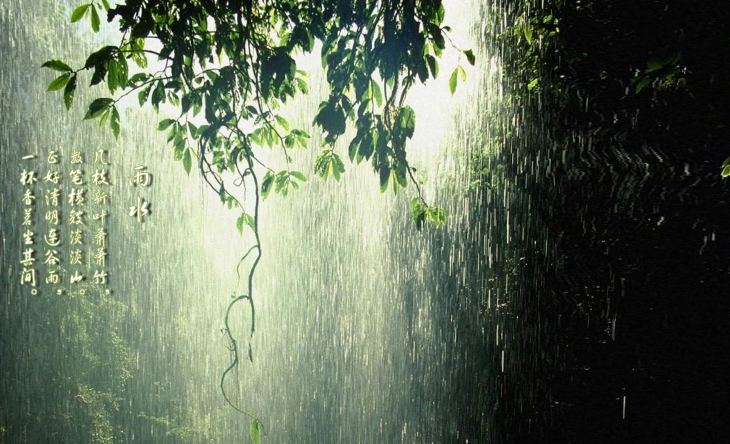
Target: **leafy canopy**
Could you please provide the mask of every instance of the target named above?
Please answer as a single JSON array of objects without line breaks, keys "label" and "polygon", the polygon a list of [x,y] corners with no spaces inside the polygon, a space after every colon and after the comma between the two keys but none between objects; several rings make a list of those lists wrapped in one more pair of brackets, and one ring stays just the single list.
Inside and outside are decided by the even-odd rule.
[{"label": "leafy canopy", "polygon": [[[105,82],[112,97],[97,98],[89,106],[84,119],[99,119],[101,126],[108,122],[115,136],[120,134],[120,116],[116,105],[123,96],[135,93],[141,106],[148,102],[157,110],[162,103],[174,106],[179,114],[174,118],[161,120],[159,130],[166,130],[176,158],[189,174],[194,157],[204,178],[220,195],[223,202],[238,203],[227,193],[221,174],[229,172],[241,177],[255,176],[252,165],[259,162],[266,170],[262,179],[251,177],[256,193],[266,198],[272,189],[283,196],[306,180],[306,175],[290,169],[290,150],[307,147],[308,131],[292,127],[278,111],[283,104],[308,90],[307,74],[297,68],[296,55],[310,53],[320,40],[322,64],[326,70],[329,98],[321,103],[313,122],[324,132],[324,145],[313,169],[319,176],[338,180],[346,168],[334,144],[345,132],[348,122],[354,122],[356,134],[349,144],[347,155],[353,162],[369,161],[378,175],[381,189],[405,187],[410,180],[419,188],[406,158],[406,142],[415,133],[415,111],[404,104],[407,92],[414,83],[438,76],[439,58],[446,46],[448,27],[442,26],[445,12],[441,0],[374,1],[370,0],[261,1],[223,0],[131,0],[111,8],[107,0],[95,0],[74,9],[71,18],[72,23],[87,17],[94,32],[100,29],[100,13],[106,13],[107,21],[117,23],[123,36],[119,45],[104,46],[91,54],[82,68],[74,69],[60,60],[49,60],[43,66],[62,73],[49,84],[48,91],[62,90],[65,107],[71,108],[81,71],[90,72],[90,86]],[[257,160],[255,148],[280,148],[286,161],[286,170],[276,172]],[[451,75],[450,88],[454,92],[457,75],[466,76],[460,65]],[[474,64],[473,52],[464,50],[467,61]],[[244,216],[240,219],[253,228],[254,224]],[[148,64],[148,56],[159,60],[156,64]],[[419,191],[418,204],[426,208]],[[130,76],[130,61],[137,67]]]}]

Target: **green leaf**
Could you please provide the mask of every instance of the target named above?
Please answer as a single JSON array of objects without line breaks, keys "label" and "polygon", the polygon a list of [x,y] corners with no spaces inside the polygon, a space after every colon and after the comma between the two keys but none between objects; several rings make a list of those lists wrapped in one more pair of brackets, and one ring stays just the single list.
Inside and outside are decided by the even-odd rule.
[{"label": "green leaf", "polygon": [[[107,64],[109,68],[108,82],[110,91],[113,93],[116,88],[124,88],[128,82],[128,65],[123,55],[119,53],[118,58],[110,60]],[[111,87],[111,78],[114,77],[114,88]],[[112,67],[114,68],[112,72]]]},{"label": "green leaf", "polygon": [[174,159],[178,161],[182,161],[184,157],[185,149],[185,141],[180,135],[178,138],[177,134],[173,139]]},{"label": "green leaf", "polygon": [[645,77],[636,85],[635,90],[636,94],[640,93],[642,89],[643,89],[651,83],[651,78],[647,77]]},{"label": "green leaf", "polygon": [[110,6],[107,0],[102,0],[102,3],[105,10],[108,11],[110,8]]},{"label": "green leaf", "polygon": [[201,137],[210,126],[206,124],[204,124],[199,127],[198,126],[196,133],[192,136],[197,139],[197,138]]},{"label": "green leaf", "polygon": [[387,190],[388,184],[391,174],[391,170],[387,164],[382,164],[378,170],[379,175],[380,189],[381,193],[383,193]]},{"label": "green leaf", "polygon": [[302,182],[306,182],[307,181],[307,177],[302,173],[297,171],[292,171],[291,170],[290,175],[296,178]]},{"label": "green leaf", "polygon": [[137,73],[132,76],[132,77],[128,79],[127,86],[135,86],[140,83],[142,83],[148,79],[149,78],[149,74],[145,73]]},{"label": "green leaf", "polygon": [[314,123],[322,127],[325,132],[329,133],[325,140],[328,143],[334,143],[338,135],[345,133],[346,123],[346,117],[344,112],[341,107],[331,102],[322,102],[318,113],[315,118]]},{"label": "green leaf", "polygon": [[333,176],[337,182],[338,180],[339,182],[341,174],[345,172],[344,164],[341,159],[336,153],[332,153],[332,158],[330,166]]},{"label": "green leaf", "polygon": [[726,177],[730,176],[730,165],[724,167],[721,173],[721,176],[724,178],[728,178]]},{"label": "green leaf", "polygon": [[152,93],[151,99],[152,105],[157,112],[159,105],[160,101],[164,103],[165,99],[165,95],[164,86],[162,81],[158,81]]},{"label": "green leaf", "polygon": [[197,138],[198,131],[198,127],[191,122],[187,122],[188,129],[192,138]]},{"label": "green leaf", "polygon": [[114,105],[111,112],[110,127],[115,137],[118,138],[120,133],[120,116],[117,109]]},{"label": "green leaf", "polygon": [[71,23],[74,23],[78,21],[84,16],[91,4],[83,4],[74,9],[71,16]]},{"label": "green leaf", "polygon": [[54,91],[59,90],[65,87],[71,77],[71,73],[65,73],[53,80],[48,86],[47,91]]},{"label": "green leaf", "polygon": [[399,109],[399,120],[400,128],[403,133],[406,137],[410,138],[413,136],[415,127],[415,113],[411,107],[406,106]]},{"label": "green leaf", "polygon": [[437,78],[439,71],[439,66],[437,61],[436,58],[431,55],[426,55],[425,58],[429,67],[429,69],[433,78]]},{"label": "green leaf", "polygon": [[261,195],[263,199],[267,198],[271,190],[271,186],[273,185],[275,177],[269,170],[265,175],[261,184]]},{"label": "green leaf", "polygon": [[417,230],[420,231],[422,230],[426,212],[420,198],[416,197],[411,200],[410,207],[412,218]]},{"label": "green leaf", "polygon": [[329,172],[329,168],[330,156],[331,150],[325,150],[320,153],[316,159],[314,167],[315,173],[319,175],[322,179],[326,180],[328,176]]},{"label": "green leaf", "polygon": [[90,18],[92,30],[95,32],[99,32],[100,28],[100,18],[97,12],[95,7],[92,7],[91,10],[91,18]]},{"label": "green leaf", "polygon": [[472,50],[466,50],[462,52],[467,58],[468,62],[473,66],[475,65],[475,57]]},{"label": "green leaf", "polygon": [[114,100],[109,98],[98,98],[93,101],[89,106],[88,110],[84,118],[84,120],[92,119],[98,117],[108,108],[114,103]]},{"label": "green leaf", "polygon": [[647,67],[645,71],[647,73],[653,72],[663,68],[666,66],[672,65],[677,63],[681,57],[681,53],[661,53],[654,56],[647,61]]},{"label": "green leaf", "polygon": [[256,231],[256,222],[254,217],[248,214],[244,214],[244,221],[252,230]]},{"label": "green leaf", "polygon": [[183,161],[183,165],[186,172],[189,176],[191,170],[192,164],[192,158],[190,149],[189,148],[185,150],[182,161]]},{"label": "green leaf", "polygon": [[186,94],[182,95],[181,100],[181,107],[180,109],[183,114],[187,113],[189,111],[192,104],[192,100],[194,100],[194,93],[190,94]]},{"label": "green leaf", "polygon": [[526,40],[528,44],[532,44],[533,31],[532,27],[527,22],[524,26],[524,28],[523,32]]},{"label": "green leaf", "polygon": [[134,38],[130,40],[129,45],[131,47],[132,51],[130,55],[131,59],[141,68],[143,69],[147,67],[147,60],[146,56],[144,52],[144,47],[145,43],[143,38]]},{"label": "green leaf", "polygon": [[429,222],[433,223],[433,225],[437,227],[441,225],[446,223],[446,219],[445,210],[439,207],[428,207],[426,210],[426,216]]},{"label": "green leaf", "polygon": [[440,1],[437,3],[438,7],[435,17],[435,23],[439,25],[443,22],[445,15],[445,9],[442,3]]},{"label": "green leaf", "polygon": [[99,128],[100,128],[105,124],[108,119],[110,112],[110,110],[108,109],[102,113],[99,123]]},{"label": "green leaf", "polygon": [[143,69],[147,68],[147,59],[145,53],[144,53],[140,51],[136,51],[131,54],[132,61],[133,60],[137,66]]},{"label": "green leaf", "polygon": [[249,431],[250,437],[253,443],[254,444],[260,444],[261,438],[261,423],[257,418],[253,418],[251,422]]},{"label": "green leaf", "polygon": [[299,89],[303,94],[307,94],[309,93],[309,89],[307,83],[304,79],[297,77],[296,80],[297,86]]},{"label": "green leaf", "polygon": [[288,121],[284,118],[278,115],[276,115],[275,118],[276,120],[279,124],[285,131],[289,131],[289,125]]},{"label": "green leaf", "polygon": [[64,103],[67,110],[69,110],[72,105],[75,93],[77,83],[76,79],[78,79],[74,73],[66,85],[64,91]]},{"label": "green leaf", "polygon": [[110,60],[106,65],[107,71],[107,84],[109,91],[113,94],[115,90],[119,87],[124,86],[118,82],[118,68],[117,64],[114,60]]},{"label": "green leaf", "polygon": [[308,133],[304,131],[300,130],[293,130],[292,132],[296,137],[296,144],[301,148],[306,148],[307,146],[307,141],[310,137]]},{"label": "green leaf", "polygon": [[370,85],[372,93],[373,98],[374,98],[376,103],[378,106],[382,106],[382,92],[380,87],[377,82],[371,79],[370,81]]},{"label": "green leaf", "polygon": [[396,180],[393,181],[393,189],[396,194],[399,186],[404,188],[408,185],[407,174],[407,167],[405,162],[398,161],[394,163],[394,167],[393,171]]},{"label": "green leaf", "polygon": [[242,213],[238,218],[236,222],[236,227],[240,235],[244,234],[243,233],[244,221],[243,216],[244,218],[245,213]]},{"label": "green leaf", "polygon": [[449,82],[449,88],[452,95],[455,93],[456,88],[458,80],[458,68],[453,71],[453,72],[450,77]]},{"label": "green leaf", "polygon": [[244,212],[239,216],[236,222],[236,227],[242,236],[243,232],[244,225],[249,226],[255,232],[255,218],[250,215]]},{"label": "green leaf", "polygon": [[57,71],[64,72],[73,72],[72,68],[63,62],[59,60],[49,60],[42,64],[41,66]]},{"label": "green leaf", "polygon": [[286,171],[282,171],[277,173],[275,181],[275,192],[281,194],[285,197],[288,193],[288,188],[291,183],[290,178]]},{"label": "green leaf", "polygon": [[97,51],[89,55],[85,63],[84,68],[87,69],[94,67],[95,68],[102,66],[111,59],[112,59],[115,53],[118,53],[119,48],[115,46],[108,45],[103,47]]},{"label": "green leaf", "polygon": [[148,100],[152,85],[151,84],[139,91],[138,96],[138,101],[140,106],[143,106],[146,102]]},{"label": "green leaf", "polygon": [[166,130],[169,126],[175,122],[175,121],[176,120],[172,119],[167,118],[169,119],[164,119],[160,121],[158,125],[157,130],[160,131]]},{"label": "green leaf", "polygon": [[[355,158],[359,164],[363,159],[368,160],[370,159],[376,147],[380,146],[382,140],[386,139],[385,133],[381,138],[378,131],[367,131],[363,136],[362,141],[359,145]],[[376,126],[380,129],[381,125]]]},{"label": "green leaf", "polygon": [[322,179],[327,180],[330,173],[331,173],[335,180],[339,181],[341,174],[345,172],[344,164],[339,156],[330,149],[326,149],[320,153],[315,162],[315,173],[319,175]]},{"label": "green leaf", "polygon": [[100,64],[95,66],[95,69],[89,86],[92,86],[97,84],[103,81],[107,73],[107,68],[103,65]]},{"label": "green leaf", "polygon": [[286,148],[291,148],[294,146],[295,140],[294,135],[293,137],[290,133],[289,135],[285,136],[284,140],[284,144]]},{"label": "green leaf", "polygon": [[722,164],[722,168],[723,167],[730,165],[730,157],[729,157],[727,158],[726,158]]},{"label": "green leaf", "polygon": [[425,220],[437,227],[446,223],[446,214],[444,209],[439,207],[434,207],[426,205],[420,198],[417,197],[411,200],[410,207],[413,221],[418,231],[422,230]]}]

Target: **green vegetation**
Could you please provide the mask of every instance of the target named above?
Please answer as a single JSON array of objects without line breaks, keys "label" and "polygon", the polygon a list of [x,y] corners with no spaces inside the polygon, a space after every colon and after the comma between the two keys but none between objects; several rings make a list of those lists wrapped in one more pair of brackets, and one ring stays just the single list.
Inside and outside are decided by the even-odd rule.
[{"label": "green vegetation", "polygon": [[[178,116],[160,120],[159,130],[166,130],[176,158],[189,174],[194,157],[205,179],[225,201],[233,198],[226,190],[220,174],[233,173],[254,183],[257,193],[264,197],[272,190],[283,196],[306,180],[305,174],[290,170],[292,150],[306,147],[309,133],[293,127],[280,112],[283,105],[308,91],[307,73],[297,68],[296,56],[312,52],[320,41],[322,62],[326,70],[330,97],[321,103],[313,122],[324,130],[324,144],[314,169],[319,176],[338,180],[345,168],[335,143],[345,132],[349,120],[357,131],[349,144],[347,155],[353,162],[369,161],[378,175],[381,189],[405,187],[409,181],[418,186],[406,157],[406,143],[413,135],[417,116],[404,102],[411,85],[438,76],[439,58],[446,47],[448,27],[442,27],[445,11],[441,2],[306,2],[288,1],[247,5],[229,1],[147,3],[135,0],[113,8],[104,0],[78,6],[71,15],[72,23],[87,18],[93,31],[100,30],[100,14],[107,14],[109,22],[116,21],[123,36],[119,45],[102,47],[88,57],[84,66],[75,70],[61,60],[49,60],[43,66],[62,73],[49,84],[48,91],[63,91],[64,104],[70,109],[81,73],[90,73],[90,86],[105,82],[111,96],[93,100],[84,119],[98,119],[101,126],[107,123],[116,137],[121,131],[118,104],[123,97],[135,93],[141,106],[149,102],[156,110],[165,103],[175,108]],[[279,148],[287,168],[278,172],[261,163],[256,148]],[[458,78],[466,78],[464,68],[458,65],[451,74],[450,87],[453,93]],[[253,170],[252,164],[260,164],[266,171],[260,183]],[[474,54],[469,50],[461,50],[467,62],[474,64]],[[148,57],[153,56],[157,61],[148,65]]]},{"label": "green vegetation", "polygon": [[[42,65],[58,73],[47,91],[60,91],[67,110],[72,106],[78,85],[88,81],[90,86],[106,83],[109,95],[90,102],[84,120],[97,120],[118,138],[122,130],[119,108],[123,99],[134,94],[140,107],[148,103],[156,110],[173,109],[173,117],[160,119],[158,130],[165,131],[175,157],[189,175],[195,162],[201,176],[227,206],[241,212],[236,225],[242,235],[246,226],[254,234],[254,244],[238,263],[250,262],[246,294],[233,296],[224,320],[233,362],[222,373],[220,388],[227,403],[251,419],[250,438],[258,444],[263,426],[256,416],[240,408],[226,393],[226,377],[239,363],[239,345],[227,321],[234,305],[247,300],[251,314],[250,336],[255,330],[253,276],[262,253],[258,229],[259,201],[273,193],[285,196],[308,180],[305,174],[292,168],[294,152],[307,146],[310,135],[305,129],[293,127],[284,115],[284,106],[309,90],[308,73],[298,68],[297,58],[319,48],[329,90],[328,100],[322,101],[312,122],[323,130],[323,145],[313,169],[321,178],[339,180],[345,169],[342,155],[357,163],[368,161],[378,176],[381,192],[391,186],[395,192],[412,182],[418,194],[411,202],[412,217],[419,230],[426,221],[438,226],[446,222],[445,210],[427,204],[406,155],[406,144],[415,132],[416,114],[404,101],[412,85],[438,76],[440,58],[447,45],[449,27],[443,26],[445,12],[442,2],[341,0],[246,2],[236,0],[154,1],[131,0],[113,7],[105,0],[96,0],[74,8],[71,22],[88,22],[94,33],[100,30],[103,15],[122,32],[119,44],[103,46],[88,56],[83,66],[74,69],[62,60],[50,60]],[[277,170],[262,159],[262,150],[276,149],[285,167]],[[233,183],[245,185],[252,193],[253,204],[244,208],[243,199],[231,191]],[[452,94],[466,74],[461,64],[452,72],[449,83]],[[355,133],[342,154],[339,142],[350,124]],[[457,48],[469,64],[476,62],[472,51]],[[254,359],[249,340],[248,357]]]},{"label": "green vegetation", "polygon": [[[20,429],[32,441],[44,441],[46,430],[52,430],[54,439],[62,443],[67,436],[80,441],[98,444],[113,443],[120,430],[115,426],[120,404],[128,382],[135,370],[126,345],[118,333],[125,315],[127,307],[110,297],[98,294],[87,285],[72,294],[39,296],[33,300],[32,309],[38,322],[28,338],[13,338],[13,341],[38,343],[19,352],[19,361],[24,367],[24,374],[34,375],[31,384],[24,387],[25,399],[17,399],[19,395],[14,390],[4,392],[4,404],[17,408],[3,412],[4,423],[0,441],[5,444],[7,436],[19,436]],[[64,403],[48,403],[46,399],[64,399]],[[57,351],[51,355],[49,348]]]}]

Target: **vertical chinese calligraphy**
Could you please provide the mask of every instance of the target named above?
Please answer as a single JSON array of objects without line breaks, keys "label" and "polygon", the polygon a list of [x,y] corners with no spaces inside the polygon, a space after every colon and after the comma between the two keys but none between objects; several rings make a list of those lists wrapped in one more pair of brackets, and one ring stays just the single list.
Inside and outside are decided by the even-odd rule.
[{"label": "vertical chinese calligraphy", "polygon": [[84,165],[84,158],[83,153],[78,150],[72,149],[70,157],[70,166],[71,188],[68,197],[69,212],[68,210],[69,243],[74,245],[69,245],[69,284],[73,285],[83,282],[85,278],[86,264],[84,260],[84,252],[81,248],[87,233],[85,229],[86,225],[85,220],[87,214],[85,209],[86,205],[85,195],[87,189],[80,187],[86,184],[82,177],[85,173],[81,169]]},{"label": "vertical chinese calligraphy", "polygon": [[108,214],[106,210],[106,205],[109,199],[109,187],[108,172],[107,168],[109,165],[108,156],[106,150],[100,149],[95,152],[94,167],[94,172],[91,179],[93,187],[92,200],[99,210],[92,215],[95,225],[91,237],[93,245],[92,256],[94,267],[94,273],[92,278],[95,284],[106,285],[109,277],[107,269],[107,241],[108,233],[106,223],[106,218]]},{"label": "vertical chinese calligraphy", "polygon": [[[35,206],[36,197],[33,193],[37,182],[36,171],[23,168],[20,179],[20,182],[23,187],[23,194],[21,200],[24,206],[24,215],[22,225],[26,230],[23,235],[23,241],[22,258],[19,263],[23,266],[20,278],[21,285],[28,285],[32,287],[31,294],[37,294],[37,269],[35,268],[36,254],[36,234],[33,230],[34,226],[33,213]],[[31,160],[36,159],[34,155],[23,156],[23,160]]]},{"label": "vertical chinese calligraphy", "polygon": [[[129,179],[129,183],[131,187],[147,187],[151,185],[152,181],[152,175],[146,171],[146,166],[141,165],[134,168],[134,174]],[[144,217],[150,215],[150,203],[145,201],[142,197],[137,197],[137,201],[135,205],[129,207],[129,216],[136,218],[139,223],[143,222]]]},{"label": "vertical chinese calligraphy", "polygon": [[106,286],[109,282],[108,259],[108,205],[111,199],[110,163],[107,151],[102,149],[95,151],[93,165],[88,165],[83,152],[74,148],[66,158],[58,148],[48,151],[44,162],[34,154],[23,156],[23,168],[19,178],[22,189],[21,201],[23,205],[22,236],[20,283],[31,287],[31,294],[37,294],[40,285],[45,284],[58,294],[63,294],[65,288],[72,290],[85,282],[98,286]]}]

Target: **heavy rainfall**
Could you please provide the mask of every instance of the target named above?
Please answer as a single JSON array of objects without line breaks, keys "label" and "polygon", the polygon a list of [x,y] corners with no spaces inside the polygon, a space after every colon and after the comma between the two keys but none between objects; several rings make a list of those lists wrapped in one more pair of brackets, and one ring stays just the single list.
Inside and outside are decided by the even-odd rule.
[{"label": "heavy rainfall", "polygon": [[[41,64],[55,58],[82,65],[90,52],[119,38],[110,28],[95,34],[85,19],[73,24],[68,19],[81,3],[68,0],[8,0],[0,4],[0,215],[0,444],[39,443],[317,443],[726,443],[730,322],[728,188],[721,175],[730,121],[717,101],[727,89],[727,10],[713,0],[695,18],[711,20],[713,26],[692,25],[686,9],[661,1],[642,7],[615,1],[445,1],[444,27],[451,27],[438,78],[413,87],[406,100],[417,116],[407,155],[425,201],[444,208],[447,223],[414,223],[410,208],[417,191],[414,183],[381,191],[370,164],[346,161],[341,178],[323,181],[312,171],[325,137],[313,121],[329,92],[318,49],[296,62],[308,75],[308,91],[280,109],[292,126],[309,132],[308,148],[293,150],[291,166],[273,150],[259,154],[264,164],[303,172],[309,178],[286,196],[274,193],[260,203],[256,236],[202,179],[196,163],[188,174],[157,125],[171,110],[120,102],[120,136],[83,118],[89,102],[105,93],[101,86],[79,89],[69,112],[57,93],[45,91],[54,77]],[[261,259],[252,278],[255,314],[248,303],[228,305],[246,291],[252,257],[242,258],[260,236]],[[241,180],[228,185],[251,213],[254,196]],[[54,188],[61,188],[60,220],[48,216]],[[345,155],[355,131],[350,130],[334,146]],[[72,189],[84,189],[86,203],[67,196]],[[60,185],[45,179],[48,172],[59,172]],[[717,62],[701,59],[718,47]]]}]

